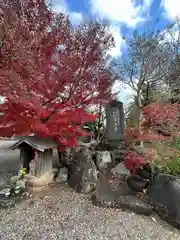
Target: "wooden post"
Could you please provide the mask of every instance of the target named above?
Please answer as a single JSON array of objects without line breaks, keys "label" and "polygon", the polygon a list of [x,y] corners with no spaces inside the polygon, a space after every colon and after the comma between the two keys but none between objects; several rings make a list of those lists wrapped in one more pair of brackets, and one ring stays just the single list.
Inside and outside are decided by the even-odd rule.
[{"label": "wooden post", "polygon": [[45,173],[49,171],[53,168],[53,160],[52,149],[48,149],[43,152],[38,151],[38,156],[36,164],[35,175],[36,177],[40,177],[41,176]]}]

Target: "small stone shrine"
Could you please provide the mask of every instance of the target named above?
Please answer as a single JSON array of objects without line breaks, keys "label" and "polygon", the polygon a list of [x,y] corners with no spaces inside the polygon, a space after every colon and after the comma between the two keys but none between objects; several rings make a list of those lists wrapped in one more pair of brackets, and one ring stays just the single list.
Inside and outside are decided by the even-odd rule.
[{"label": "small stone shrine", "polygon": [[43,138],[36,136],[24,136],[20,137],[15,137],[11,140],[7,141],[6,147],[0,146],[0,149],[2,149],[6,151],[12,151],[10,150],[20,149],[19,167],[22,168],[28,172],[25,173],[29,173],[29,165],[32,160],[36,157],[37,162],[36,160],[35,175],[37,177],[39,177],[48,171],[53,168],[53,148],[57,149],[58,145],[57,144],[53,139],[47,138]]}]

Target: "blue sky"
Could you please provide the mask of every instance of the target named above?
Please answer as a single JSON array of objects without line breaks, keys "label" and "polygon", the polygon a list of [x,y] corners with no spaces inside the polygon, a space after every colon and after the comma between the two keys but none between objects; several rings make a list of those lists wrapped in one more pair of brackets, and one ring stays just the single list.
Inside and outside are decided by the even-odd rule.
[{"label": "blue sky", "polygon": [[[158,26],[156,23],[156,28],[164,30],[162,29],[166,24],[171,22],[175,18],[180,16],[180,0],[54,0],[54,9],[59,12],[63,12],[69,14],[71,20],[75,25],[81,22],[83,18],[104,19],[108,20],[112,34],[113,34],[116,44],[115,48],[111,50],[110,54],[114,57],[120,57],[123,51],[123,43],[122,36],[126,36],[131,35],[134,30],[142,31],[147,30],[152,27],[159,18]],[[123,92],[121,96],[127,95],[127,89],[126,93]]]}]

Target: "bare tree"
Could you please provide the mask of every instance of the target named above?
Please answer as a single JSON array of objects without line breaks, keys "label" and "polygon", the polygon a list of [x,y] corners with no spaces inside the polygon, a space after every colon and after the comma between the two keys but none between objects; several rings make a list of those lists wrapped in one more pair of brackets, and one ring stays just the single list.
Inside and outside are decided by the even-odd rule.
[{"label": "bare tree", "polygon": [[164,47],[166,50],[166,54],[167,54],[169,58],[169,62],[168,69],[167,73],[164,79],[170,90],[171,95],[170,96],[170,100],[173,102],[180,102],[180,67],[179,69],[180,63],[180,19],[175,19],[175,21],[167,27],[165,31],[166,35],[166,39],[165,42]]},{"label": "bare tree", "polygon": [[164,74],[161,70],[162,66],[164,66],[167,61],[167,55],[165,51],[162,46],[162,42],[164,39],[164,35],[158,31],[157,32],[140,34],[134,33],[132,38],[124,38],[126,45],[126,49],[125,53],[121,58],[120,62],[117,65],[119,76],[119,80],[131,88],[135,93],[135,104],[137,108],[136,110],[136,114],[138,125],[137,127],[140,129],[141,119],[141,110],[143,107],[145,98],[148,96],[150,88],[157,88],[157,85],[160,85],[162,88]]}]

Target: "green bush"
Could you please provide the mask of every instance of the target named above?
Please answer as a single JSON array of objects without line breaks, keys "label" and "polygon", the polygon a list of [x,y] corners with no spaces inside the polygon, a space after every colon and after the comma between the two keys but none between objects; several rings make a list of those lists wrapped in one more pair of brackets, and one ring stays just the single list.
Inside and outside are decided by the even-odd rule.
[{"label": "green bush", "polygon": [[153,165],[158,167],[159,169],[165,173],[172,175],[180,175],[180,138],[176,138],[175,140],[164,143],[157,143],[155,149],[156,147],[156,156],[153,162]]}]

